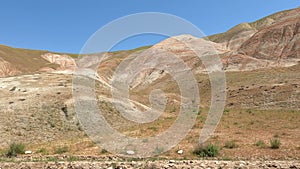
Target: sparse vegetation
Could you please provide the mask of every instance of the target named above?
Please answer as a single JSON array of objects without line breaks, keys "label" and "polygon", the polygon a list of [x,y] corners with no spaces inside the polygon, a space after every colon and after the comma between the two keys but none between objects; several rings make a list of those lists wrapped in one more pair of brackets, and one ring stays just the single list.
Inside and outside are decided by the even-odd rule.
[{"label": "sparse vegetation", "polygon": [[171,113],[176,112],[176,107],[173,107],[171,111]]},{"label": "sparse vegetation", "polygon": [[225,142],[225,143],[224,147],[230,149],[237,148],[238,146],[236,143],[236,141],[232,140],[230,141]]},{"label": "sparse vegetation", "polygon": [[[294,134],[295,129],[299,128],[299,104],[295,104],[298,100],[299,80],[294,78],[299,76],[300,64],[299,64],[288,68],[277,68],[240,72],[226,71],[226,79],[228,83],[227,98],[228,105],[224,110],[224,114],[213,136],[209,138],[209,142],[217,143],[221,152],[220,159],[225,158],[235,159],[237,155],[242,158],[262,158],[266,157],[282,159],[286,157],[300,158],[298,141],[300,136]],[[8,91],[11,98],[1,97],[1,113],[3,117],[3,136],[1,140],[2,144],[10,140],[18,139],[27,141],[26,145],[40,155],[65,153],[69,155],[80,153],[90,155],[108,155],[105,150],[101,150],[88,139],[88,135],[84,133],[75,113],[71,97],[72,76],[63,74],[51,74],[45,73],[34,75],[29,74],[34,70],[44,67],[44,61],[38,60],[40,67],[33,64],[36,68],[23,72],[29,75],[0,80],[3,84],[0,89],[4,96]],[[168,100],[164,114],[152,123],[136,124],[128,119],[122,117],[121,113],[116,110],[111,102],[111,91],[102,87],[103,83],[95,82],[95,91],[103,114],[111,126],[123,134],[133,137],[141,138],[144,143],[151,142],[147,138],[154,136],[161,132],[165,131],[175,122],[178,112],[181,108],[179,104],[181,100],[178,84],[172,82],[168,75],[161,79],[157,79],[155,86],[151,84],[130,89],[130,99],[150,107],[148,95],[154,88],[161,88],[168,95]],[[211,84],[207,75],[195,73],[195,77],[199,84],[199,91],[201,95],[200,108],[197,113],[196,109],[191,109],[194,114],[198,114],[195,125],[182,141],[179,146],[185,150],[181,157],[175,150],[162,154],[168,158],[183,157],[194,158],[194,154],[188,153],[194,151],[194,145],[199,137],[199,132],[203,127],[208,116],[211,102]],[[104,65],[99,68],[99,76],[103,76],[104,80],[113,73],[118,64],[133,51],[112,52],[110,56],[103,60]],[[197,152],[202,156],[211,156],[209,152],[215,152],[213,148],[203,147]],[[280,147],[280,140],[283,144],[284,139],[284,153],[279,153],[270,148]],[[23,50],[16,54],[23,57],[18,62],[23,62],[32,52],[23,56]],[[273,146],[269,138],[280,138],[279,144],[274,141],[277,146]],[[227,137],[238,138],[238,142],[231,141]],[[255,148],[255,155],[246,152]],[[156,153],[162,152],[163,148],[157,147]],[[7,149],[3,149],[2,155],[6,157]],[[142,112],[144,107],[135,104]],[[44,86],[46,90],[34,90]],[[66,148],[56,148],[66,144]],[[5,123],[12,119],[14,123]],[[238,145],[239,149],[231,149]],[[22,103],[20,98],[26,99]],[[19,64],[25,68],[25,64]],[[20,82],[19,86],[15,82]]]},{"label": "sparse vegetation", "polygon": [[49,156],[51,157],[46,157],[46,161],[49,161],[54,162],[58,161],[58,158],[53,156]]},{"label": "sparse vegetation", "polygon": [[43,155],[47,155],[48,153],[46,149],[47,148],[40,148],[37,152],[42,154]]},{"label": "sparse vegetation", "polygon": [[24,154],[25,152],[25,145],[21,143],[13,143],[11,144],[10,145],[8,152],[7,150],[6,156],[9,157],[14,157],[18,155],[16,154]]},{"label": "sparse vegetation", "polygon": [[202,112],[203,111],[199,108],[197,115],[200,115]]},{"label": "sparse vegetation", "polygon": [[83,131],[83,129],[79,121],[76,123],[77,128],[79,131]]},{"label": "sparse vegetation", "polygon": [[260,148],[265,148],[266,146],[265,142],[263,140],[259,140],[255,143],[255,147],[256,146]]},{"label": "sparse vegetation", "polygon": [[250,114],[252,114],[252,110],[250,109],[246,109],[246,112]]},{"label": "sparse vegetation", "polygon": [[69,148],[66,146],[62,146],[64,147],[60,147],[56,148],[55,153],[56,154],[61,154],[65,153],[69,151]]},{"label": "sparse vegetation", "polygon": [[193,154],[194,154],[201,157],[214,157],[218,155],[219,154],[219,150],[218,146],[217,146],[213,144],[209,144],[205,146],[201,145],[198,146],[194,149]]},{"label": "sparse vegetation", "polygon": [[69,162],[75,161],[79,161],[81,159],[75,156],[71,156],[67,158],[67,161],[71,161]]},{"label": "sparse vegetation", "polygon": [[154,126],[151,126],[147,128],[151,130],[154,131],[158,131],[158,128]]},{"label": "sparse vegetation", "polygon": [[108,152],[106,149],[101,149],[101,154],[104,154]]},{"label": "sparse vegetation", "polygon": [[281,143],[279,138],[272,138],[274,139],[270,139],[271,150],[272,149],[278,149],[280,147]]},{"label": "sparse vegetation", "polygon": [[113,168],[117,168],[117,164],[116,163],[112,163],[111,166]]},{"label": "sparse vegetation", "polygon": [[164,151],[163,147],[156,146],[154,153],[157,154],[159,154],[163,152]]}]

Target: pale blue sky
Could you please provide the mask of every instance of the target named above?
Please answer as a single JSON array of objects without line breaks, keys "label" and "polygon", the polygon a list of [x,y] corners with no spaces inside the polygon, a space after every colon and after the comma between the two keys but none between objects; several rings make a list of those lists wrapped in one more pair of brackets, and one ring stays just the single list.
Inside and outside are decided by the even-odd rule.
[{"label": "pale blue sky", "polygon": [[[249,22],[279,11],[298,7],[300,4],[299,0],[222,0],[211,0],[207,1],[201,0],[189,0],[185,1],[181,0],[25,0],[4,0],[0,2],[0,17],[1,21],[0,34],[0,44],[3,44],[15,47],[34,49],[43,49],[51,51],[78,53],[84,44],[93,33],[106,24],[113,20],[123,16],[139,12],[160,12],[173,14],[188,20],[199,28],[207,35],[223,32],[235,25],[242,22]],[[161,36],[151,36],[139,36],[125,41],[113,49],[129,49],[141,46],[153,44],[163,39]]]}]

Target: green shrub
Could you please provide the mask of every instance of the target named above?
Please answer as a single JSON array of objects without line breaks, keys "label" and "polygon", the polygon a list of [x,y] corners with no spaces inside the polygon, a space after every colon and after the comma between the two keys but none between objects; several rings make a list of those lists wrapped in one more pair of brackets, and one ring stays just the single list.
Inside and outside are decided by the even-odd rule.
[{"label": "green shrub", "polygon": [[224,147],[230,149],[237,148],[238,146],[234,140],[229,141],[225,142],[225,143]]},{"label": "green shrub", "polygon": [[250,114],[252,114],[252,110],[250,109],[246,109],[246,112]]},{"label": "green shrub", "polygon": [[203,112],[201,111],[203,110],[199,109],[197,114],[199,115]]},{"label": "green shrub", "polygon": [[263,148],[267,146],[266,145],[264,141],[262,140],[257,141],[255,144],[257,147]]},{"label": "green shrub", "polygon": [[6,156],[9,157],[14,157],[18,155],[16,154],[24,154],[25,152],[25,145],[20,143],[13,143],[11,144],[10,145],[8,152],[7,150]]},{"label": "green shrub", "polygon": [[102,149],[101,152],[103,154],[107,153],[109,152],[105,149]]},{"label": "green shrub", "polygon": [[60,147],[56,148],[55,153],[56,154],[62,154],[68,152],[69,150],[67,146],[63,146],[65,147]]},{"label": "green shrub", "polygon": [[44,148],[42,148],[37,151],[37,152],[42,154],[43,155],[47,155],[48,153],[46,149]]},{"label": "green shrub", "polygon": [[214,157],[218,155],[219,154],[219,150],[218,146],[211,144],[209,144],[205,146],[198,145],[200,146],[198,146],[194,149],[193,154],[194,154],[201,157]]},{"label": "green shrub", "polygon": [[270,139],[270,144],[272,149],[278,149],[281,143],[280,142],[279,138],[273,138],[275,139]]}]

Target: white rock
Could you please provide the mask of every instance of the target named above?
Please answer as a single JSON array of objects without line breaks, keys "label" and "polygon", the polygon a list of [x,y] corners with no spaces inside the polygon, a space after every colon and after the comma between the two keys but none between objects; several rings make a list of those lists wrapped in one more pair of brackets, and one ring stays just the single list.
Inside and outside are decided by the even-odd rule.
[{"label": "white rock", "polygon": [[175,163],[175,160],[169,160],[169,163]]},{"label": "white rock", "polygon": [[178,150],[177,153],[179,154],[183,154],[183,150]]},{"label": "white rock", "polygon": [[32,151],[28,150],[24,152],[26,153],[24,154],[32,154]]},{"label": "white rock", "polygon": [[131,155],[135,154],[135,152],[131,150],[129,150],[125,152],[129,155]]}]

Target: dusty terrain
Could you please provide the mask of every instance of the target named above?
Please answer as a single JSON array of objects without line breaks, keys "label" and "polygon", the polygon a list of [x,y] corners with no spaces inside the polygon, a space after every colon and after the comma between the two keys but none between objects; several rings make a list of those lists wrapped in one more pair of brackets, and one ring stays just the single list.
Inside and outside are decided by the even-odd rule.
[{"label": "dusty terrain", "polygon": [[129,161],[131,162],[125,161],[122,162],[118,161],[114,161],[108,160],[110,161],[100,161],[102,162],[96,161],[69,161],[65,162],[61,161],[57,162],[31,162],[9,163],[1,163],[0,166],[4,168],[41,168],[54,169],[58,168],[67,169],[93,169],[104,168],[111,169],[115,168],[136,169],[134,168],[141,169],[157,169],[161,168],[168,169],[176,169],[178,168],[185,169],[196,168],[194,169],[220,168],[227,169],[238,168],[242,169],[246,168],[257,169],[262,168],[267,169],[271,168],[292,169],[297,169],[300,165],[299,161],[263,161],[265,162],[257,161],[231,161],[209,160],[185,160],[179,161],[171,160],[149,161]]},{"label": "dusty terrain", "polygon": [[[300,65],[274,70],[263,70],[244,73],[227,73],[227,104],[222,118],[215,133],[209,140],[223,147],[226,141],[235,141],[239,146],[232,149],[221,148],[220,158],[263,159],[300,159],[300,139],[299,88],[300,79],[298,74]],[[46,148],[48,154],[54,154],[56,148],[68,145],[69,151],[65,153],[71,155],[101,155],[101,148],[97,148],[84,134],[76,118],[72,103],[72,76],[61,74],[34,74],[5,78],[1,79],[1,125],[1,136],[0,143],[4,149],[12,142],[21,142],[27,145],[27,148],[37,153],[39,149]],[[149,136],[164,130],[176,119],[176,105],[168,105],[165,115],[154,122],[143,125],[134,125],[123,119],[105,97],[99,97],[99,105],[103,110],[108,121],[119,130],[131,136]],[[163,155],[178,158],[197,158],[192,153],[208,110],[207,106],[210,101],[208,79],[203,75],[199,75],[199,86],[202,99],[201,103],[202,107],[196,124],[189,134],[177,147]],[[275,137],[280,138],[282,144],[280,148],[275,150],[269,148],[269,139]],[[258,140],[263,140],[267,147],[261,148],[254,145]],[[108,90],[99,87],[97,92],[104,94]],[[179,156],[176,152],[177,149],[184,149],[184,154]],[[138,97],[133,94],[132,98]],[[167,87],[171,86],[161,85]]]},{"label": "dusty terrain", "polygon": [[[167,39],[153,46],[144,47],[132,50],[94,54],[88,62],[76,62],[75,55],[61,54],[45,51],[37,51],[0,46],[0,132],[1,168],[104,168],[122,166],[128,168],[253,168],[300,168],[300,99],[299,8],[281,12],[264,18],[255,22],[241,24],[224,33],[208,37],[212,40],[197,38],[190,35],[182,35]],[[73,71],[78,66],[88,63],[87,72],[92,72],[87,79],[95,81],[95,95],[97,99],[97,103],[109,124],[120,132],[128,136],[141,138],[155,135],[164,131],[174,123],[180,109],[179,104],[181,100],[179,86],[170,74],[164,68],[168,67],[179,68],[177,60],[170,60],[170,55],[175,55],[182,59],[191,70],[199,87],[200,99],[196,122],[188,134],[178,145],[158,156],[148,159],[124,159],[113,155],[94,143],[85,133],[74,108]],[[130,85],[130,104],[135,105],[136,109],[148,110],[150,106],[149,96],[153,89],[161,89],[167,96],[166,108],[161,116],[155,121],[143,124],[136,124],[124,118],[114,105],[117,101],[126,108],[130,107],[124,101],[112,99],[111,82],[118,65],[124,61],[130,61],[139,57],[143,59],[136,65],[154,63],[163,70],[155,69],[140,70]],[[219,154],[215,157],[200,157],[193,152],[197,148],[199,135],[204,124],[211,102],[211,86],[205,65],[195,56],[195,51],[205,55],[211,47],[215,50],[207,56],[213,57],[217,54],[221,57],[222,65],[221,69],[226,72],[226,105],[221,119],[215,132],[205,144],[212,144],[219,148]],[[26,155],[20,154],[15,158],[8,158],[6,155],[11,143],[21,143],[25,145],[25,149],[33,152]],[[274,139],[281,140],[278,148],[272,148],[270,141]],[[103,56],[99,67],[95,56]],[[98,65],[96,73],[90,71]],[[125,71],[123,76],[129,76],[130,72]],[[189,44],[196,48],[191,51]],[[177,152],[182,149],[182,153]]]}]

